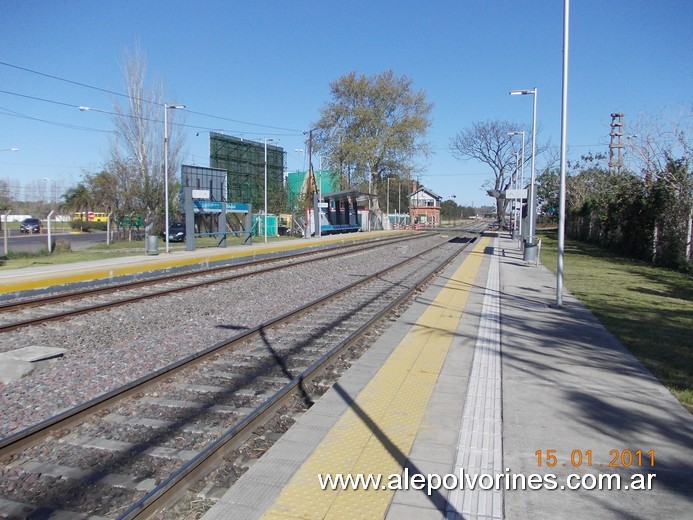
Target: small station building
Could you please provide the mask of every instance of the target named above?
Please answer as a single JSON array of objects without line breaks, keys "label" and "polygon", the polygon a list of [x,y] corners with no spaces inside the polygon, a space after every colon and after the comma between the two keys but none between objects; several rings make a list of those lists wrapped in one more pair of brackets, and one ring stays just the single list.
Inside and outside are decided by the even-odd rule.
[{"label": "small station building", "polygon": [[412,186],[413,191],[410,196],[410,213],[411,223],[416,227],[439,227],[441,220],[441,205],[442,197],[424,186],[414,182]]}]

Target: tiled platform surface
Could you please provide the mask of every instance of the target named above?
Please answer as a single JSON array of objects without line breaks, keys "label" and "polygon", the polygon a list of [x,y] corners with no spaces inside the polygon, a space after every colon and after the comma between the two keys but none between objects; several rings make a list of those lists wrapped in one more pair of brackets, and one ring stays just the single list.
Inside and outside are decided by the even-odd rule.
[{"label": "tiled platform surface", "polygon": [[[555,309],[555,278],[545,267],[524,263],[517,243],[501,235],[485,247],[483,258],[472,281],[456,278],[462,260],[448,269],[355,366],[274,445],[205,516],[205,520],[225,518],[383,518],[514,519],[691,518],[693,481],[693,417],[633,356],[616,341],[584,307],[566,291],[563,308]],[[403,399],[386,401],[381,418],[366,413],[370,385],[410,336],[420,334],[420,319],[429,308],[442,306],[437,296],[447,287],[456,291],[469,290],[462,317],[448,313],[457,323],[408,452],[386,418],[397,414],[395,403],[404,403],[402,422],[411,421],[412,398],[402,386]],[[402,474],[482,474],[502,475],[500,488],[437,490],[429,494],[422,490],[319,491],[317,472],[338,471],[330,468],[331,461],[343,454],[319,450],[330,446],[331,438],[344,432],[344,417],[350,417],[352,427],[369,435],[371,449],[390,456],[353,459],[352,472],[388,474],[394,463]],[[563,490],[571,473],[590,481],[591,475],[618,474],[626,484],[634,474],[652,475],[652,490]],[[614,451],[656,452],[655,466],[609,468]],[[556,482],[556,489],[512,489],[502,484],[517,475]],[[557,465],[538,464],[536,452],[556,454]],[[317,464],[315,454],[325,453],[324,464]],[[582,453],[583,465],[572,465]],[[587,466],[587,449],[591,454],[591,466]]]}]

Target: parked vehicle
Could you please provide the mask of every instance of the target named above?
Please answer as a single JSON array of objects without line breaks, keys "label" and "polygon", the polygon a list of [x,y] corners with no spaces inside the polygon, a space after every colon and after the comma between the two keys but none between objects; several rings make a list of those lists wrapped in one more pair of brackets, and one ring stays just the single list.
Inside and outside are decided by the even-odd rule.
[{"label": "parked vehicle", "polygon": [[73,215],[73,220],[79,220],[93,222],[104,222],[104,223],[108,221],[108,213],[102,212],[84,211],[86,212],[78,212]]},{"label": "parked vehicle", "polygon": [[[181,242],[185,241],[186,231],[184,222],[172,222],[169,227],[169,242]],[[162,233],[162,236],[165,240],[165,234]]]},{"label": "parked vehicle", "polygon": [[36,218],[26,218],[21,222],[20,227],[20,233],[41,233],[41,223],[40,219]]}]

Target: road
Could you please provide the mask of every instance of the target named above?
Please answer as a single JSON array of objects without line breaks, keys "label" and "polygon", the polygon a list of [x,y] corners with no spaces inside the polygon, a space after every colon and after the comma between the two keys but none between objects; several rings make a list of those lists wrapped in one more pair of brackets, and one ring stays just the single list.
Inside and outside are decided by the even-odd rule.
[{"label": "road", "polygon": [[[47,236],[44,229],[41,234],[26,235],[28,234],[20,234],[18,230],[10,230],[7,247],[10,252],[37,252],[48,247]],[[106,243],[106,232],[102,231],[94,231],[90,233],[73,233],[59,228],[56,232],[52,232],[52,240],[56,242],[63,240],[69,241],[73,251],[78,251],[90,248],[95,244],[101,242]],[[0,254],[4,253],[5,242],[4,233],[0,231]]]}]

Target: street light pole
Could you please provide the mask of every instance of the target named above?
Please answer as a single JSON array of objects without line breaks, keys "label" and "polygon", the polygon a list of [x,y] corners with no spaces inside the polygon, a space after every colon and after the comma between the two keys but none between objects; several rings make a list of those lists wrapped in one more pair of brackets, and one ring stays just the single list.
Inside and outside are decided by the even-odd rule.
[{"label": "street light pole", "polygon": [[564,0],[564,30],[563,53],[562,88],[561,144],[561,159],[560,176],[559,199],[559,219],[557,255],[556,307],[562,307],[563,279],[564,260],[565,222],[566,165],[567,161],[567,110],[568,76],[569,38],[569,18],[570,4],[569,0]]},{"label": "street light pole", "polygon": [[[512,136],[520,134],[522,135],[522,140],[521,161],[520,174],[519,185],[520,189],[523,189],[524,181],[524,173],[525,151],[525,130],[509,132],[509,133]],[[518,231],[521,238],[522,234],[522,227],[521,208],[520,204],[520,211]]]},{"label": "street light pole", "polygon": [[172,105],[164,104],[164,167],[165,201],[165,248],[167,255],[169,252],[169,190],[168,167],[168,139],[167,114],[169,109],[181,109],[185,108],[185,105]]},{"label": "street light pole", "polygon": [[529,201],[530,205],[529,210],[529,214],[530,218],[529,223],[529,232],[528,241],[530,245],[534,244],[536,210],[535,195],[535,167],[536,145],[536,135],[537,127],[536,123],[538,90],[536,87],[531,90],[515,90],[510,92],[510,95],[533,95],[533,101],[532,150],[531,175]]},{"label": "street light pole", "polygon": [[306,153],[304,149],[301,149],[295,148],[295,150],[293,151],[297,152],[302,153],[303,159],[302,164],[302,168],[305,169],[305,163]]},{"label": "street light pole", "polygon": [[319,202],[322,202],[322,182],[323,162],[322,155],[319,155],[319,176],[317,189],[318,193],[318,198]]},{"label": "street light pole", "polygon": [[390,204],[390,197],[389,193],[390,193],[389,187],[390,181],[390,177],[388,177],[387,180],[387,199],[386,208],[387,215],[388,229],[390,229],[390,218],[389,220],[390,212],[389,206]]},{"label": "street light pole", "polygon": [[49,203],[52,205],[53,203],[53,196],[54,186],[52,186],[53,180],[47,177],[44,177],[43,180],[47,181]]},{"label": "street light pole", "polygon": [[268,184],[267,161],[267,143],[275,141],[275,138],[264,138],[264,242],[267,243],[267,223],[268,201]]}]

